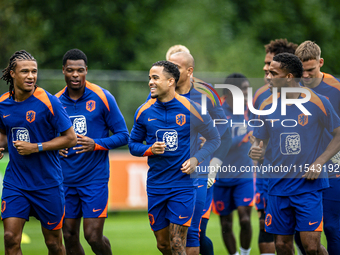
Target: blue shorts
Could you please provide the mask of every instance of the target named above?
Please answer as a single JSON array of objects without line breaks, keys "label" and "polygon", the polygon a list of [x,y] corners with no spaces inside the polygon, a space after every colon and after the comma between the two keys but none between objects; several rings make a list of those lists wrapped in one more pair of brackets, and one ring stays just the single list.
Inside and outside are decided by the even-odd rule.
[{"label": "blue shorts", "polygon": [[266,178],[257,178],[256,181],[256,186],[255,201],[255,205],[257,210],[265,210],[268,197],[268,179]]},{"label": "blue shorts", "polygon": [[204,212],[203,211],[206,200],[207,190],[207,178],[199,178],[198,181],[198,185],[197,189],[195,206],[194,213],[192,220],[191,225],[188,229],[187,238],[187,242],[186,246],[189,247],[199,247],[200,245],[199,237],[200,227],[201,220]]},{"label": "blue shorts", "polygon": [[214,186],[213,198],[216,210],[217,213],[222,216],[228,215],[239,206],[253,206],[254,202],[254,186],[253,179],[248,179],[248,180],[240,184],[233,186]]},{"label": "blue shorts", "polygon": [[214,185],[212,186],[211,187],[207,189],[207,193],[206,200],[203,211],[204,214],[203,214],[202,218],[209,219],[210,217],[210,215],[212,207],[213,193],[214,189]]},{"label": "blue shorts", "polygon": [[265,222],[265,230],[269,233],[281,235],[293,235],[295,230],[298,231],[322,231],[323,221],[322,191],[312,191],[312,192],[291,196],[282,196],[268,195],[268,201]]},{"label": "blue shorts", "polygon": [[150,225],[153,231],[157,231],[169,226],[170,223],[181,225],[189,227],[191,224],[192,218],[194,211],[195,202],[196,198],[196,187],[186,188],[151,188],[147,187],[148,203],[148,213],[149,217]]},{"label": "blue shorts", "polygon": [[40,222],[43,227],[49,230],[56,230],[61,229],[65,212],[65,203],[63,186],[61,185],[55,187],[39,190],[29,191],[20,189],[12,185],[4,183],[2,196],[1,213],[2,219],[13,217],[21,218],[29,221],[29,216],[35,216]]},{"label": "blue shorts", "polygon": [[65,218],[70,218],[74,219],[83,217],[84,218],[107,218],[108,200],[108,183],[101,183],[99,184],[92,184],[84,186],[76,187],[69,187],[65,186]]}]

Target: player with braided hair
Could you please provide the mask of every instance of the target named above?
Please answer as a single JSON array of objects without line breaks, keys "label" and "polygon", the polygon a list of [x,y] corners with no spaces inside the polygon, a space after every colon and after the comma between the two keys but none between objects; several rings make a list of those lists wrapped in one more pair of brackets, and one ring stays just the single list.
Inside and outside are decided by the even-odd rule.
[{"label": "player with braided hair", "polygon": [[1,78],[2,79],[6,81],[6,82],[10,84],[9,91],[9,96],[14,98],[14,88],[13,79],[11,76],[10,71],[15,69],[17,62],[17,60],[27,60],[36,61],[32,55],[24,50],[23,50],[15,52],[11,57],[8,66],[3,70],[3,74]]},{"label": "player with braided hair", "polygon": [[62,243],[62,233],[61,229],[64,216],[64,192],[62,184],[62,172],[58,157],[58,149],[75,146],[77,140],[68,115],[57,98],[36,85],[38,69],[36,59],[26,51],[22,50],[14,53],[11,57],[8,65],[3,71],[2,79],[10,84],[10,91],[0,96],[0,152],[7,146],[10,158],[3,181],[3,188],[1,208],[1,215],[4,226],[4,232],[5,254],[22,254],[20,246],[24,224],[29,220],[29,216],[34,216],[41,222],[42,230],[49,253],[55,255],[65,254],[65,249]]}]

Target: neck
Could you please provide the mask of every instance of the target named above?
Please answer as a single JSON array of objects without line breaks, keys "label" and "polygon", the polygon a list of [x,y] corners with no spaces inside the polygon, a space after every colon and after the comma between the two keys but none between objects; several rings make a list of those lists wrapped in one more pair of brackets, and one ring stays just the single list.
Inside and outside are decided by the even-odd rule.
[{"label": "neck", "polygon": [[[295,99],[299,98],[299,97],[301,93],[299,92],[295,92],[297,93],[286,93],[286,98],[289,99]],[[292,88],[296,87],[300,87],[300,85],[294,81],[292,81],[289,85],[289,87],[293,87]]]},{"label": "neck", "polygon": [[69,97],[73,100],[77,100],[83,95],[85,90],[85,86],[80,89],[76,90],[68,88],[68,93]]},{"label": "neck", "polygon": [[185,83],[181,84],[177,84],[176,89],[176,93],[180,94],[181,95],[189,93],[189,92],[191,88],[191,83],[189,78]]},{"label": "neck", "polygon": [[162,97],[158,97],[157,99],[161,102],[163,103],[171,101],[175,96],[176,92],[174,91],[169,91],[169,93],[168,93]]},{"label": "neck", "polygon": [[16,102],[20,102],[24,101],[28,98],[34,93],[35,89],[35,87],[32,91],[28,92],[16,89],[15,92],[14,99]]}]

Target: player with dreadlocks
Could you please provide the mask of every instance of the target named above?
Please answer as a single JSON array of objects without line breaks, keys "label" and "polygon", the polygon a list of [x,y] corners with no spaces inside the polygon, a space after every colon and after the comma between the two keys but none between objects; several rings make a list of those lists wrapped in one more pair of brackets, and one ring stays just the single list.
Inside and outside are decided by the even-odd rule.
[{"label": "player with dreadlocks", "polygon": [[36,60],[27,52],[23,50],[14,53],[11,57],[8,65],[3,71],[2,79],[10,84],[9,91],[0,97],[0,153],[7,145],[10,158],[3,181],[3,188],[1,208],[1,215],[4,226],[4,232],[5,254],[22,254],[20,246],[24,224],[29,220],[29,216],[34,216],[41,222],[42,230],[49,253],[55,255],[65,254],[65,249],[62,243],[62,234],[61,230],[64,214],[64,193],[62,183],[62,174],[57,151],[62,148],[75,146],[76,142],[76,136],[66,112],[57,98],[36,85],[38,68]]}]

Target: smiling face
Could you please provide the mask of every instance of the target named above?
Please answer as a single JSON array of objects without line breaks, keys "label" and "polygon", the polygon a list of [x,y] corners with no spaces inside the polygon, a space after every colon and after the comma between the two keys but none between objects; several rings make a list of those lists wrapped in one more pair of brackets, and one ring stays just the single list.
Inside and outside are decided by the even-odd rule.
[{"label": "smiling face", "polygon": [[85,85],[87,71],[87,67],[84,60],[70,60],[68,59],[65,64],[62,68],[63,74],[65,75],[65,79],[68,89],[75,90],[79,90],[84,89]]},{"label": "smiling face", "polygon": [[169,96],[169,93],[171,89],[171,86],[173,86],[173,93],[174,91],[174,86],[175,80],[176,79],[167,77],[168,76],[164,74],[164,67],[160,66],[154,66],[150,69],[149,76],[149,85],[151,94],[151,98],[157,98],[161,101],[165,102]]},{"label": "smiling face", "polygon": [[324,61],[322,58],[318,59],[319,60],[314,59],[302,62],[303,68],[303,73],[302,80],[304,85],[308,87],[313,88],[317,86],[321,82],[322,74],[320,71],[320,69],[323,65]]},{"label": "smiling face", "polygon": [[33,94],[37,79],[37,75],[38,71],[37,62],[33,60],[17,60],[15,69],[10,71],[10,74],[13,79],[14,88],[16,95],[21,94],[29,93]]}]

